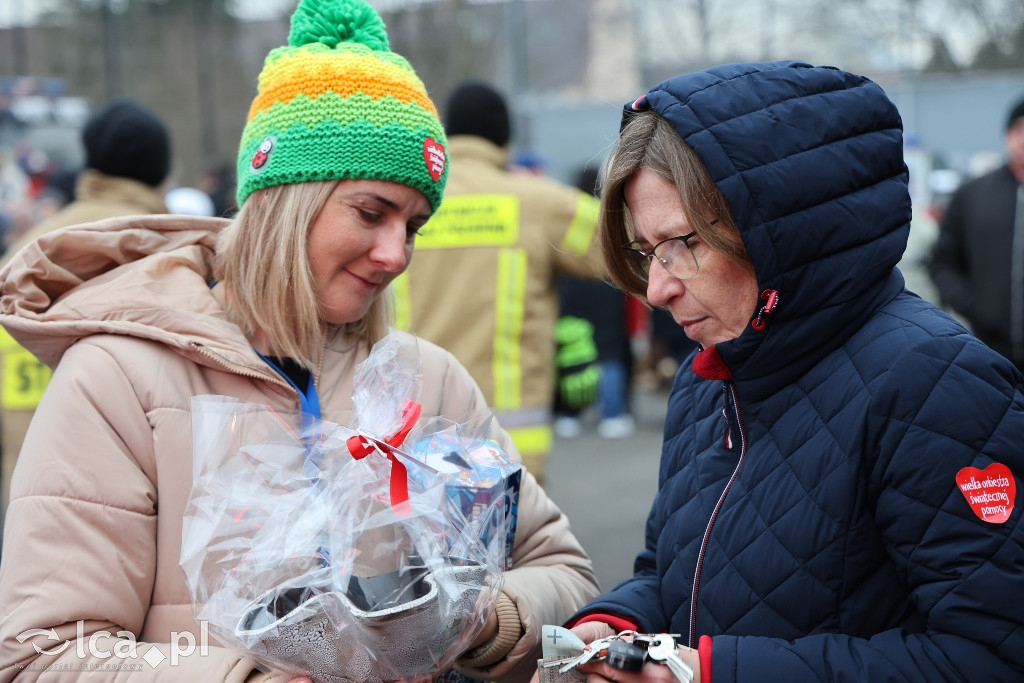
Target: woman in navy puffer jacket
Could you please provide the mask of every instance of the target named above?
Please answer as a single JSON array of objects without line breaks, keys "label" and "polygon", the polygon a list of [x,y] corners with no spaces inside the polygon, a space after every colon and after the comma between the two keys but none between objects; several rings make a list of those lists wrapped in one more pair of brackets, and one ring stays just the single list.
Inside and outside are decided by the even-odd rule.
[{"label": "woman in navy puffer jacket", "polygon": [[[633,576],[588,606],[569,622],[585,641],[624,629],[681,634],[679,653],[701,681],[992,681],[1024,680],[1024,530],[1015,491],[1024,469],[1024,381],[1010,362],[989,349],[943,312],[906,289],[897,266],[907,243],[911,211],[899,113],[883,91],[868,79],[830,67],[776,62],[727,65],[667,80],[626,108],[620,141],[607,170],[603,193],[602,241],[612,274],[623,288],[667,309],[701,347],[677,376],[669,402],[658,488]],[[592,662],[581,667],[596,680],[671,680],[668,668],[648,663],[639,674]]]}]

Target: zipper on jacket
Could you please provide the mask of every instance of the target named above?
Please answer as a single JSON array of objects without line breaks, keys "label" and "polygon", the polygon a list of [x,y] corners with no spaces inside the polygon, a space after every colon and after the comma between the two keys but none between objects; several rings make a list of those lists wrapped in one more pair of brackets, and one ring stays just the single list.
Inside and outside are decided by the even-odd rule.
[{"label": "zipper on jacket", "polygon": [[193,342],[192,347],[202,355],[235,374],[241,375],[253,379],[259,379],[282,386],[296,395],[297,401],[299,397],[297,388],[287,382],[281,377],[275,373],[261,373],[240,365],[229,362],[214,352],[208,349],[203,345]]},{"label": "zipper on jacket", "polygon": [[[286,380],[276,372],[266,374],[255,371],[250,368],[230,362],[201,344],[192,341],[192,347],[203,356],[215,362],[233,373],[254,379],[261,379],[286,388],[293,393],[301,407],[302,401],[298,388]],[[322,373],[326,349],[320,356],[317,372],[311,373],[310,382],[317,392],[319,391],[319,378]]]},{"label": "zipper on jacket", "polygon": [[[696,647],[696,621],[697,601],[704,559],[712,529],[726,497],[737,477],[746,455],[748,446],[746,432],[739,405],[738,396],[733,381],[727,381],[722,384],[726,411],[731,403],[738,428],[740,443],[740,451],[738,460],[711,514],[702,539],[695,570],[691,597],[688,642],[688,646],[692,648]],[[727,435],[730,428],[727,424]]]}]

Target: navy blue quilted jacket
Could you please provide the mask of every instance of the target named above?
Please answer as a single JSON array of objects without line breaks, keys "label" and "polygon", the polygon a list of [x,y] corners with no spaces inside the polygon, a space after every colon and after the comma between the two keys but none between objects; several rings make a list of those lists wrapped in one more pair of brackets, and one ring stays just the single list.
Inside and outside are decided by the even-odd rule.
[{"label": "navy blue quilted jacket", "polygon": [[[751,314],[752,323],[740,337],[703,351],[676,378],[668,408],[657,494],[646,526],[646,546],[635,561],[635,575],[581,611],[628,617],[644,632],[677,632],[694,647],[701,636],[711,636],[712,681],[1024,681],[1024,532],[1019,505],[998,524],[1000,495],[1011,497],[1024,471],[1024,400],[1021,377],[1010,363],[984,345],[944,313],[907,290],[897,267],[908,238],[910,207],[899,114],[876,83],[836,69],[780,63],[730,65],[672,79],[653,88],[642,103],[667,119],[701,158],[727,198],[754,264],[759,285],[776,305]],[[958,475],[987,481],[989,501],[971,505],[957,483]]]}]

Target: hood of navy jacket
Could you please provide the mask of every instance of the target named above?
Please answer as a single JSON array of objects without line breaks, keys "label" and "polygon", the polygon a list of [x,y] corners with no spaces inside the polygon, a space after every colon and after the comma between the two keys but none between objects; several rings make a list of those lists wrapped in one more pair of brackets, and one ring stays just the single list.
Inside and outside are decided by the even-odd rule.
[{"label": "hood of navy jacket", "polygon": [[[726,199],[754,265],[764,305],[771,290],[777,293],[777,304],[769,314],[761,311],[762,329],[748,325],[743,335],[698,354],[693,367],[704,377],[735,380],[747,399],[756,399],[797,378],[827,354],[840,346],[877,308],[903,290],[903,277],[896,268],[907,245],[911,215],[907,168],[903,158],[902,121],[895,106],[880,87],[869,79],[834,68],[787,61],[725,65],[664,81],[624,109],[623,122],[635,111],[650,109],[670,122],[683,140],[695,150]],[[752,324],[759,311],[751,311]]]}]

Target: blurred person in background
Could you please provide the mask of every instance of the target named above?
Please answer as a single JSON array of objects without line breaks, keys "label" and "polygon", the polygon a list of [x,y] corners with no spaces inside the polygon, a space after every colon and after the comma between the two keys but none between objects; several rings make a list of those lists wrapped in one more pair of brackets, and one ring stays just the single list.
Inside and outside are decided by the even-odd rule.
[{"label": "blurred person in background", "polygon": [[[63,227],[117,216],[168,213],[161,189],[171,172],[171,144],[168,128],[160,116],[132,99],[123,98],[114,100],[93,115],[82,130],[81,139],[85,153],[85,168],[75,176],[73,200],[16,239],[0,261],[3,265],[21,248],[43,235]],[[0,472],[0,529],[8,506],[11,475],[30,421],[49,381],[51,371],[30,352],[17,343],[5,330],[0,329]]]},{"label": "blurred person in background", "polygon": [[[300,413],[339,424],[353,424],[353,376],[375,342],[391,332],[389,283],[408,266],[419,231],[440,204],[448,169],[443,127],[424,85],[406,60],[391,51],[382,19],[364,0],[301,0],[292,17],[289,43],[268,53],[239,147],[238,213],[233,220],[174,215],[113,218],[44,235],[18,252],[0,273],[0,323],[56,370],[27,433],[14,476],[0,583],[0,679],[36,679],[43,670],[69,679],[211,681],[288,680],[283,674],[263,675],[247,654],[212,644],[169,659],[166,654],[185,635],[193,645],[204,636],[180,565],[183,516],[193,483],[191,400],[196,395],[220,395],[269,406],[301,433]],[[523,680],[536,668],[542,624],[560,622],[598,592],[591,564],[559,510],[527,471],[521,481],[515,539],[496,609],[479,617],[486,623],[475,643],[456,662],[463,674],[488,681]],[[477,383],[451,354],[429,342],[394,333],[420,355],[422,420],[441,416],[461,423],[491,414]],[[124,631],[134,637],[136,659],[107,658]],[[515,444],[493,419],[487,435],[516,458]],[[136,665],[137,671],[120,670],[111,663]],[[38,633],[65,640],[56,646]],[[338,670],[338,681],[355,674]]]},{"label": "blurred person in background", "polygon": [[[0,208],[0,215],[7,217],[8,229],[2,233],[3,253],[0,253],[0,262],[9,251],[9,246],[20,238],[27,230],[52,216],[74,200],[74,184],[79,171],[70,169],[57,168],[40,175],[38,179],[41,184],[34,190],[30,184],[20,188],[20,193],[9,204],[0,199],[0,205],[6,205],[6,208]],[[5,195],[4,191],[0,189],[0,195]]]},{"label": "blurred person in background", "polygon": [[[566,277],[558,277],[557,284],[561,315],[584,319],[592,325],[600,374],[597,399],[598,419],[596,430],[599,436],[610,439],[624,438],[633,434],[637,426],[631,410],[633,356],[627,323],[627,294],[609,282],[591,278]],[[566,408],[558,412],[555,423],[556,434],[566,438],[578,436],[583,430],[581,411]],[[598,196],[598,169],[588,165],[579,172],[576,185],[580,189]]]},{"label": "blurred person in background", "polygon": [[8,258],[23,245],[57,228],[116,216],[167,213],[168,209],[164,201],[165,185],[171,170],[171,141],[166,123],[157,113],[130,98],[119,98],[110,102],[91,117],[83,129],[81,138],[85,154],[85,168],[77,175],[74,200],[48,219],[34,226],[7,251]]},{"label": "blurred person in background", "polygon": [[[443,113],[451,157],[451,173],[443,204],[422,231],[417,243],[417,255],[405,275],[396,280],[400,326],[451,351],[477,380],[502,425],[511,433],[527,469],[542,482],[553,440],[553,405],[556,385],[555,330],[559,312],[555,280],[559,274],[599,278],[605,271],[595,238],[598,202],[591,194],[544,176],[509,172],[511,124],[507,101],[493,86],[479,81],[460,82],[448,99]],[[570,384],[576,377],[568,375],[561,380]],[[596,376],[589,396],[596,394]]]},{"label": "blurred person in background", "polygon": [[28,193],[23,196],[15,212],[18,218],[12,222],[12,230],[4,236],[4,253],[0,255],[0,263],[9,253],[9,246],[20,239],[28,229],[48,219],[75,199],[75,182],[80,171],[76,169],[68,169],[56,167],[38,175]]},{"label": "blurred person in background", "polygon": [[954,192],[940,222],[939,233],[930,258],[929,269],[942,305],[964,318],[977,337],[1012,361],[1018,369],[1024,371],[1024,98],[1010,109],[1005,128],[1006,161],[993,170],[966,182]]},{"label": "blurred person in background", "polygon": [[[836,68],[781,61],[724,65],[668,79],[624,107],[621,131],[602,186],[601,241],[611,275],[625,290],[667,309],[701,349],[677,375],[668,400],[658,486],[632,576],[566,622],[585,643],[629,629],[651,634],[679,634],[674,653],[701,683],[804,681],[1021,681],[1024,675],[1024,518],[1016,500],[1024,470],[1024,380],[1014,367],[939,308],[906,289],[899,267],[910,231],[911,203],[899,111],[872,80]],[[670,667],[648,660],[637,673],[594,659],[578,667],[590,683],[676,682]]]},{"label": "blurred person in background", "polygon": [[13,240],[33,223],[32,197],[30,192],[31,180],[19,163],[13,149],[0,144],[0,229],[5,252]]},{"label": "blurred person in background", "polygon": [[47,176],[45,184],[36,201],[37,211],[41,216],[38,222],[49,218],[75,200],[75,187],[81,169],[58,169]]},{"label": "blurred person in background", "polygon": [[[573,312],[566,302],[567,288],[589,284],[600,284],[600,280],[560,275],[556,279],[559,304],[559,315],[554,332],[556,349],[555,353],[554,418],[553,429],[555,434],[564,438],[575,438],[582,433],[581,413],[599,399],[601,369],[595,327],[592,320]],[[548,165],[545,159],[535,151],[529,148],[517,150],[511,157],[507,169],[512,173],[548,177]],[[587,192],[593,192],[595,185],[584,186],[578,182],[575,186]],[[591,180],[596,182],[596,172]],[[574,294],[568,293],[574,299]]]}]

